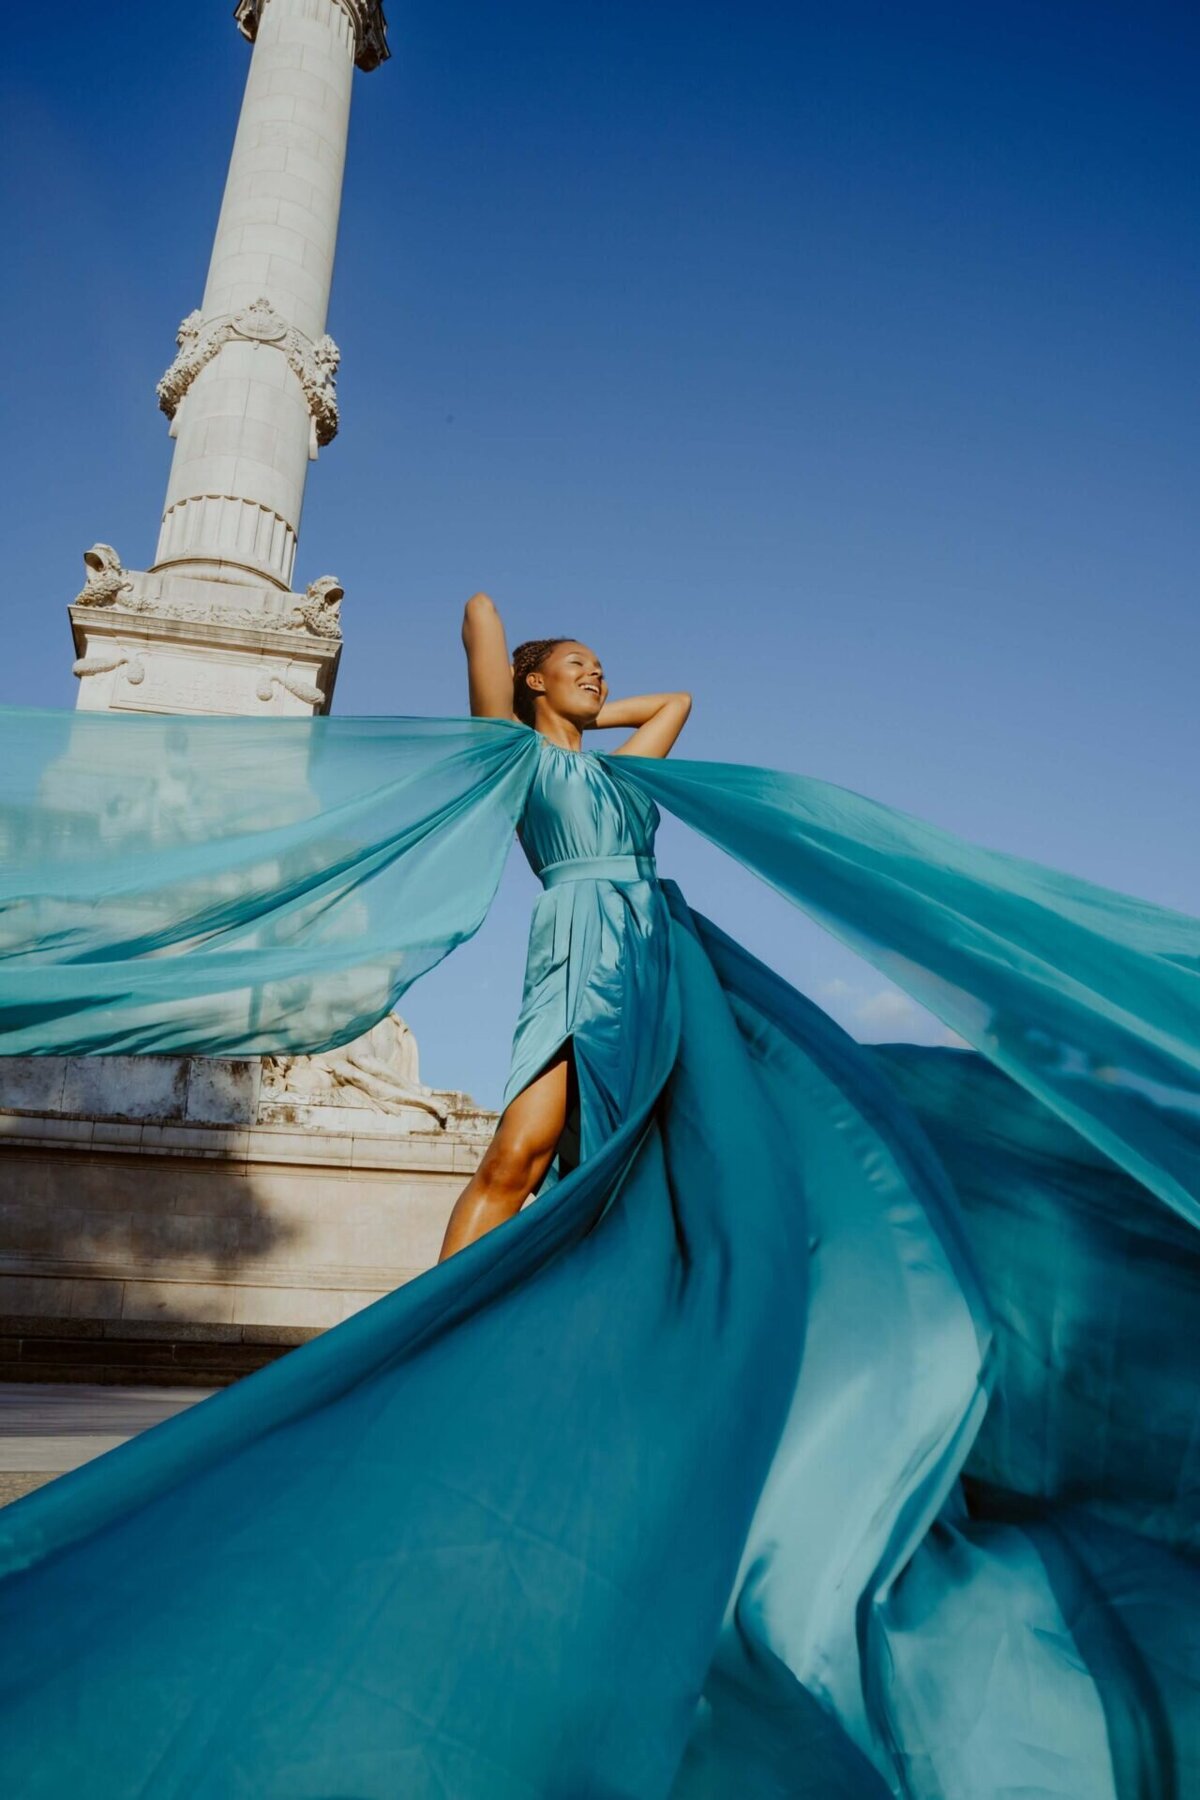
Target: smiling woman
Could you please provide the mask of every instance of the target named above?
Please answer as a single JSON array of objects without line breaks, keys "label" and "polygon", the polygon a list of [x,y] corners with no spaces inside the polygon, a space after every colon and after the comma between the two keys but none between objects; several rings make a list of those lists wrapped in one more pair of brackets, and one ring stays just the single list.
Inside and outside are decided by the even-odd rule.
[{"label": "smiling woman", "polygon": [[[485,1155],[451,1210],[439,1261],[513,1216],[540,1184],[573,1166],[579,1128],[579,1081],[595,1081],[596,1054],[581,1069],[578,1053],[590,1006],[604,1014],[612,988],[632,979],[619,950],[635,899],[650,903],[649,884],[641,878],[642,895],[606,881],[557,883],[542,894],[532,922],[525,990],[501,1119]],[[631,737],[613,753],[665,758],[690,715],[691,696],[683,692],[652,694],[611,701],[599,657],[577,638],[555,637],[525,641],[508,657],[503,623],[491,598],[480,592],[466,603],[463,627],[472,711],[480,716],[514,719],[535,729],[542,743],[569,754],[580,754],[585,730],[634,727]],[[544,877],[548,866],[582,866],[584,860],[639,857],[648,865],[656,816],[615,820],[586,768],[581,771],[585,783],[564,782],[552,759],[540,766],[534,788],[548,810],[539,828],[537,807],[528,807],[519,834],[535,871]],[[566,965],[544,947],[590,937],[594,943],[585,978],[566,983]],[[584,924],[584,911],[592,902],[611,909],[617,892],[622,896],[606,931]],[[585,804],[572,833],[567,824],[580,797]],[[609,967],[601,973],[600,939]],[[665,964],[654,980],[665,980]]]},{"label": "smiling woman", "polygon": [[[664,758],[687,712],[683,694],[610,702],[590,647],[563,638],[525,674],[536,727],[514,716],[513,675],[496,609],[477,596],[466,619],[475,718],[262,720],[0,713],[0,1020],[9,1052],[305,1053],[353,1037],[483,922],[515,831],[540,881],[501,1130],[456,1212],[441,1263],[296,1352],[0,1513],[0,1767],[21,1800],[317,1800],[555,1800],[998,1800],[1200,1800],[1200,1585],[1195,1396],[1200,1389],[1200,923],[964,842],[860,796],[781,769]],[[660,804],[863,952],[974,1049],[867,1049],[692,908],[654,862]],[[616,755],[583,749],[584,733],[610,721],[634,727]]]},{"label": "smiling woman", "polygon": [[679,692],[656,693],[611,700],[599,657],[580,640],[564,636],[530,640],[518,645],[510,661],[502,621],[493,601],[486,593],[477,593],[466,604],[462,637],[467,654],[471,712],[479,717],[515,719],[536,729],[564,749],[579,750],[584,730],[633,727],[635,733],[613,753],[660,757],[667,755],[687,721],[692,703],[690,694]]}]

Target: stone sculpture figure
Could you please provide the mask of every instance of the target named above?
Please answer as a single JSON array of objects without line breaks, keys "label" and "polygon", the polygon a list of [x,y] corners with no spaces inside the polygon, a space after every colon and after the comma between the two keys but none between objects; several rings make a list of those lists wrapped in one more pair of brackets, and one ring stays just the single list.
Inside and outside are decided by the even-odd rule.
[{"label": "stone sculpture figure", "polygon": [[303,601],[294,608],[285,623],[285,628],[297,630],[306,629],[315,636],[338,638],[342,636],[340,620],[340,607],[345,591],[337,578],[328,575],[308,584]]},{"label": "stone sculpture figure", "polygon": [[127,577],[125,569],[117,552],[111,545],[97,542],[83,556],[87,573],[84,587],[76,597],[76,605],[106,607],[117,604],[123,595],[132,591],[133,583]]},{"label": "stone sculpture figure", "polygon": [[337,1049],[310,1056],[278,1056],[264,1059],[262,1099],[274,1101],[291,1099],[310,1105],[344,1105],[394,1115],[414,1106],[430,1114],[444,1127],[450,1111],[443,1098],[419,1080],[416,1039],[405,1021],[393,1011],[361,1037]]}]

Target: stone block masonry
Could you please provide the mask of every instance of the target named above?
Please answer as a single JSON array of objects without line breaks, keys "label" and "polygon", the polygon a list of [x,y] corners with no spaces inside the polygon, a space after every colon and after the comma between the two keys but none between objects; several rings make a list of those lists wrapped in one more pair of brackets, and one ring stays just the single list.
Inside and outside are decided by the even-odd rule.
[{"label": "stone block masonry", "polygon": [[[234,1062],[196,1058],[0,1059],[0,1380],[217,1385],[259,1365],[417,1274],[435,1259],[449,1205],[477,1162],[495,1120],[458,1093],[431,1090],[419,1081],[412,1035],[392,1016],[359,1041],[323,1057]],[[378,0],[240,0],[235,19],[254,47],[201,302],[183,321],[157,395],[175,445],[155,561],[149,570],[127,569],[114,546],[98,542],[85,553],[86,582],[70,609],[80,709],[305,717],[330,711],[342,647],[341,584],[330,575],[293,587],[308,466],[338,432],[338,348],[326,330],[354,75],[387,59],[386,23]],[[103,808],[87,759],[69,745],[45,778],[86,815]],[[179,769],[162,771],[154,803],[190,814],[202,801]],[[271,794],[276,809],[311,805],[306,776],[289,795]]]},{"label": "stone block masonry", "polygon": [[451,1204],[478,1161],[495,1121],[458,1092],[425,1088],[416,1078],[410,1036],[396,1019],[343,1051],[284,1063],[167,1057],[10,1059],[0,1103],[0,1381],[77,1381],[217,1386],[267,1362],[418,1274],[435,1260]]}]

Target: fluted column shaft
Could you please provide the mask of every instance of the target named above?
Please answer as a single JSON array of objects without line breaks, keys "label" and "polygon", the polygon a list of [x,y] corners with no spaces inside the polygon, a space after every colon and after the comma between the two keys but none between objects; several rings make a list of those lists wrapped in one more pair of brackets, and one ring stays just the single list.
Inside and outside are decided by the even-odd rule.
[{"label": "fluted column shaft", "polygon": [[336,429],[336,347],[324,336],[340,206],[356,45],[355,23],[340,0],[263,0],[253,8],[254,48],[201,308],[181,326],[179,355],[159,387],[176,442],[155,566],[235,581],[267,580],[285,589],[291,582],[308,463]]}]

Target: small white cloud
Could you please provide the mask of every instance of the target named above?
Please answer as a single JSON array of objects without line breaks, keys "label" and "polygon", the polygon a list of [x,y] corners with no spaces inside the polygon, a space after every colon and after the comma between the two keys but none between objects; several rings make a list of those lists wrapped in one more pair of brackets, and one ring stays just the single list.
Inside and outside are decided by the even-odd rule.
[{"label": "small white cloud", "polygon": [[822,997],[842,1025],[863,1043],[905,1041],[924,1045],[967,1048],[965,1040],[898,988],[890,985],[870,993],[839,978],[823,984]]},{"label": "small white cloud", "polygon": [[856,1021],[864,1031],[894,1032],[917,1027],[927,1016],[911,999],[896,990],[885,989],[861,1001],[856,1008]]},{"label": "small white cloud", "polygon": [[820,991],[823,998],[832,1002],[850,998],[856,995],[859,991],[842,978],[834,978],[824,983]]}]

